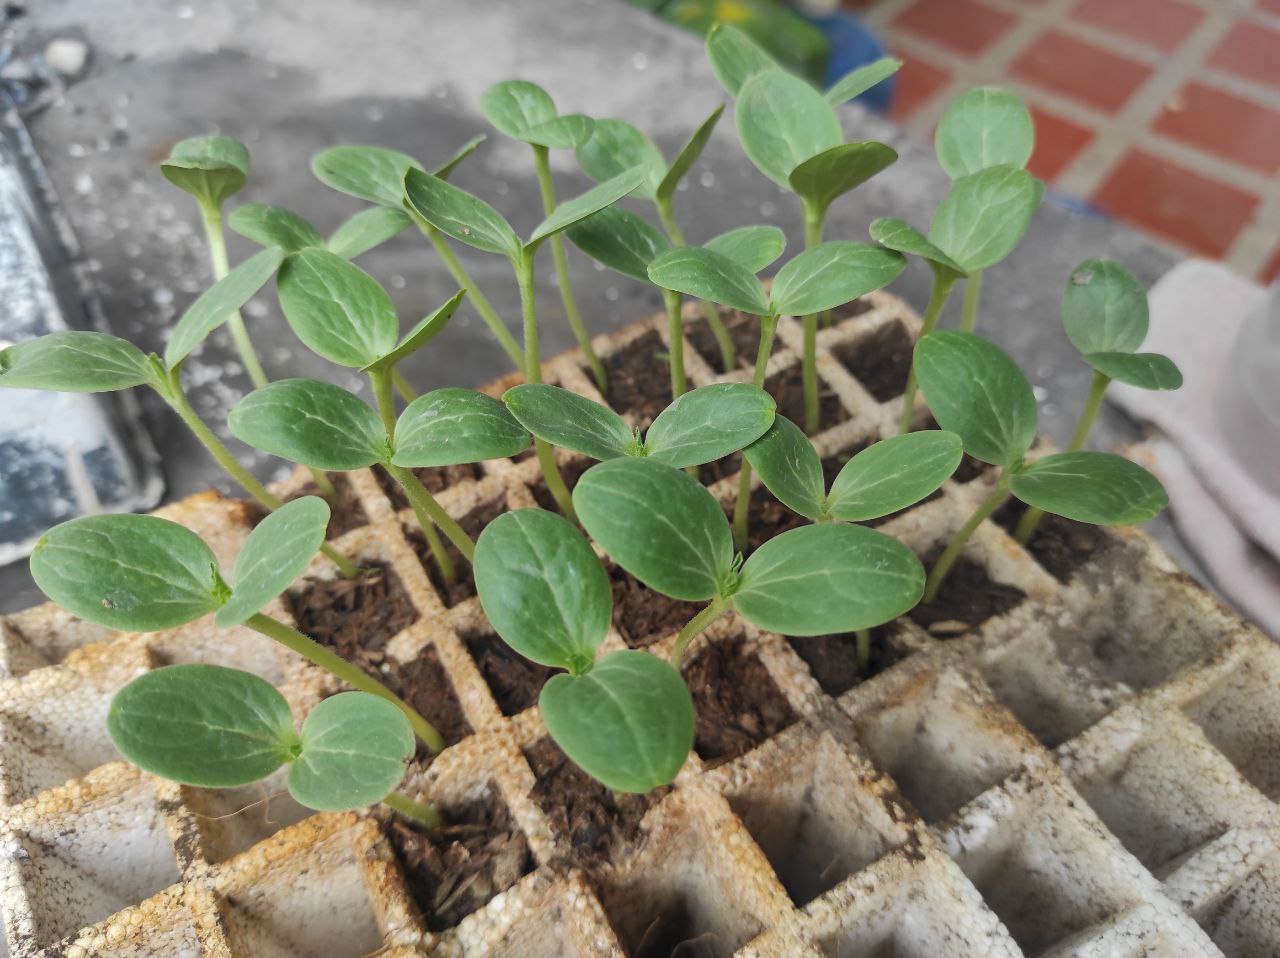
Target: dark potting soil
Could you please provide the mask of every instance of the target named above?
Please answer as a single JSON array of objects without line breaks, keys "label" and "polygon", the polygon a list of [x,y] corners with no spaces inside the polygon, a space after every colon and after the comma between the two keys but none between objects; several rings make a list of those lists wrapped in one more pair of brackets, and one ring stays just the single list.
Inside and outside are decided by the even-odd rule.
[{"label": "dark potting soil", "polygon": [[666,347],[656,331],[650,330],[620,350],[602,360],[606,373],[609,405],[618,412],[635,414],[641,425],[646,425],[672,401],[671,381]]},{"label": "dark potting soil", "polygon": [[[938,639],[955,638],[967,631],[978,627],[989,618],[1007,612],[1019,604],[1025,597],[1025,593],[1015,586],[993,581],[982,566],[962,555],[954,564],[933,602],[919,605],[907,615]],[[921,559],[925,568],[930,569],[945,547],[942,543]]]},{"label": "dark potting soil", "polygon": [[874,307],[868,300],[860,298],[839,306],[830,311],[831,318],[835,322],[856,317],[872,310]]},{"label": "dark potting soil", "polygon": [[[408,541],[426,571],[431,582],[447,608],[451,608],[477,594],[470,564],[446,536],[439,534],[447,554],[455,565],[456,577],[452,583],[447,583],[437,566],[421,529],[405,527],[405,533]],[[486,525],[506,510],[505,499],[499,498],[478,504],[458,520],[459,524],[474,540]]]},{"label": "dark potting soil", "polygon": [[[753,368],[758,351],[761,328],[760,319],[737,310],[720,308],[719,313],[733,343],[740,363]],[[686,339],[716,373],[724,372],[720,348],[712,331],[704,319],[698,319],[685,325]],[[777,351],[781,346],[775,338],[773,352]]]},{"label": "dark potting soil", "polygon": [[891,642],[892,626],[882,626],[871,630],[870,659],[865,673],[860,669],[857,656],[856,633],[797,637],[789,636],[785,637],[792,648],[807,664],[812,675],[824,692],[834,697],[842,694],[862,682],[879,674],[907,656]]},{"label": "dark potting soil", "polygon": [[[807,520],[790,510],[765,490],[761,488],[754,490],[748,513],[748,554],[774,537],[782,533],[806,524]],[[734,505],[732,500],[723,506],[731,522]]]},{"label": "dark potting soil", "polygon": [[[476,464],[463,464],[440,467],[427,467],[414,470],[415,475],[428,491],[435,495],[452,486],[478,479],[482,476],[482,469]],[[375,466],[373,470],[380,487],[396,511],[408,509],[410,504],[398,482],[379,466]]]},{"label": "dark potting soil", "polygon": [[742,457],[740,453],[736,452],[724,458],[699,466],[698,471],[698,479],[704,485],[711,485],[726,477],[738,474],[741,468]]},{"label": "dark potting soil", "polygon": [[901,323],[893,322],[883,326],[869,337],[859,341],[841,343],[832,349],[832,353],[878,402],[885,402],[904,393],[912,359],[913,343],[910,335]]},{"label": "dark potting soil", "polygon": [[[797,362],[765,379],[764,389],[774,397],[777,403],[777,413],[800,425],[804,425],[805,413],[801,362]],[[834,391],[819,378],[820,430],[825,430],[849,418],[849,414],[843,407]]]},{"label": "dark potting soil", "polygon": [[[433,725],[450,746],[470,735],[473,730],[466,718],[452,683],[439,660],[438,654],[433,647],[425,647],[417,657],[407,663],[402,663],[393,656],[386,656],[375,676],[410,705]],[[419,750],[423,751],[425,747],[420,745]]]},{"label": "dark potting soil", "polygon": [[[580,456],[561,466],[560,473],[567,487],[571,493],[579,478],[590,468],[597,464],[595,460],[584,456]],[[531,494],[540,507],[549,511],[558,512],[559,508],[547,486],[544,478],[538,478],[536,482],[528,487]]]},{"label": "dark potting soil", "polygon": [[[1105,543],[1104,534],[1095,526],[1046,513],[1042,517],[1029,542],[1024,546],[1044,569],[1060,581],[1067,582],[1079,568],[1089,561]],[[991,517],[1012,535],[1027,506],[1017,500],[1010,499]]]},{"label": "dark potting soil", "polygon": [[[337,493],[337,502],[330,502],[331,516],[326,531],[326,539],[333,540],[354,529],[367,525],[369,521],[347,477],[343,474],[333,473],[329,477]],[[255,526],[270,513],[254,500],[244,500],[248,520]],[[319,496],[320,492],[313,481],[308,481],[284,501],[289,502],[308,496]]]},{"label": "dark potting soil", "polygon": [[758,656],[743,651],[744,637],[738,636],[724,642],[702,642],[681,668],[692,695],[697,716],[694,749],[708,766],[718,765],[742,755],[796,721],[797,717]]},{"label": "dark potting soil", "polygon": [[431,830],[423,830],[403,818],[394,818],[383,826],[404,875],[411,893],[429,929],[438,932],[451,928],[534,869],[534,862],[527,841],[493,786],[481,798],[456,807],[441,810],[446,824]]},{"label": "dark potting soil", "polygon": [[567,844],[569,864],[593,870],[613,862],[616,853],[642,840],[641,820],[648,809],[670,790],[669,786],[653,790],[643,795],[616,795],[573,764],[548,736],[523,749],[537,781],[530,795],[546,815],[555,831]]},{"label": "dark potting soil", "polygon": [[516,653],[492,631],[463,635],[466,646],[487,684],[502,713],[509,718],[536,704],[541,687],[557,670],[533,662]]},{"label": "dark potting soil", "polygon": [[646,587],[633,576],[617,566],[609,572],[613,601],[613,624],[630,648],[642,648],[652,644],[664,636],[677,632],[703,608],[703,604],[672,599]]},{"label": "dark potting soil", "polygon": [[286,599],[299,630],[371,674],[379,675],[387,642],[418,619],[419,614],[395,571],[384,563],[367,565],[356,578],[307,579],[300,589],[286,593]]}]

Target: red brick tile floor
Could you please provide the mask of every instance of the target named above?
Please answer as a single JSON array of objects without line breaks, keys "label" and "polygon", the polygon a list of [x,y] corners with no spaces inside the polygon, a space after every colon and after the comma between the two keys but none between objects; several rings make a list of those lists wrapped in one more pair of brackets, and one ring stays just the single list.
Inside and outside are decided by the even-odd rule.
[{"label": "red brick tile floor", "polygon": [[844,0],[905,63],[890,116],[922,140],[929,140],[946,103],[972,85],[995,84],[1014,90],[1028,102],[1036,122],[1038,143],[1029,168],[1055,191],[1080,199],[1190,255],[1221,259],[1244,275],[1267,283],[1280,277],[1280,0]]}]

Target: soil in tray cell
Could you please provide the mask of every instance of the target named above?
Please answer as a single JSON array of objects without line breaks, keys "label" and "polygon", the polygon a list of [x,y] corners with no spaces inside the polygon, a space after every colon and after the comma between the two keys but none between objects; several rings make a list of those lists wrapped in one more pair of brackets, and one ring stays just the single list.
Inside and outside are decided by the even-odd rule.
[{"label": "soil in tray cell", "polygon": [[672,401],[670,373],[666,346],[655,331],[650,330],[638,337],[626,346],[602,360],[605,369],[608,387],[607,400],[612,408],[622,414],[630,413],[637,417],[642,425],[646,425]]},{"label": "soil in tray cell", "polygon": [[[802,368],[798,361],[766,378],[764,389],[774,397],[777,403],[777,413],[802,426],[805,420]],[[845,410],[836,394],[820,377],[818,387],[821,432],[849,419],[849,412]]]},{"label": "soil in tray cell", "polygon": [[790,636],[785,637],[792,648],[805,662],[814,678],[826,694],[836,697],[857,685],[881,673],[908,655],[890,641],[892,626],[882,626],[871,630],[870,658],[866,672],[860,669],[857,657],[856,633],[798,637]]},{"label": "soil in tray cell", "polygon": [[[416,528],[405,528],[406,538],[428,574],[430,581],[446,607],[451,608],[477,594],[470,564],[447,537],[440,535],[446,551],[455,566],[456,578],[452,583],[446,583],[437,566],[421,530]],[[474,541],[486,525],[506,510],[504,499],[498,498],[478,505],[458,520],[460,525]]]},{"label": "soil in tray cell", "polygon": [[[1066,582],[1095,555],[1105,542],[1104,534],[1095,526],[1046,513],[1042,517],[1030,540],[1024,547],[1043,568],[1060,581]],[[1011,499],[991,517],[1011,534],[1027,508],[1023,503]]]},{"label": "soil in tray cell", "polygon": [[[1005,613],[1020,604],[1025,597],[1025,593],[1015,586],[993,581],[982,566],[962,555],[952,567],[934,601],[927,605],[921,604],[908,613],[909,617],[935,637],[941,639],[954,638],[980,626],[991,617]],[[922,559],[925,569],[930,569],[946,545],[940,545]]]},{"label": "soil in tray cell", "polygon": [[846,370],[879,402],[886,402],[904,393],[912,359],[913,345],[910,335],[901,323],[893,322],[883,326],[870,336],[857,341],[840,343],[832,348],[831,352]]},{"label": "soil in tray cell", "polygon": [[633,576],[618,567],[614,567],[610,573],[613,602],[613,624],[627,645],[633,648],[642,648],[652,644],[667,635],[678,632],[704,607],[706,603],[687,602],[670,598],[646,587]]},{"label": "soil in tray cell", "polygon": [[377,674],[387,642],[418,619],[418,612],[395,571],[386,563],[366,563],[357,578],[308,579],[300,589],[285,595],[299,630],[373,674]]},{"label": "soil in tray cell", "polygon": [[542,686],[557,670],[534,662],[519,655],[492,632],[483,632],[463,636],[464,641],[471,656],[486,682],[503,715],[511,717],[536,704]]},{"label": "soil in tray cell", "polygon": [[[450,487],[481,478],[482,471],[479,465],[471,463],[441,467],[428,467],[415,469],[414,473],[429,493],[436,495]],[[398,482],[379,466],[374,466],[374,474],[382,491],[397,511],[408,509],[410,504]]]}]

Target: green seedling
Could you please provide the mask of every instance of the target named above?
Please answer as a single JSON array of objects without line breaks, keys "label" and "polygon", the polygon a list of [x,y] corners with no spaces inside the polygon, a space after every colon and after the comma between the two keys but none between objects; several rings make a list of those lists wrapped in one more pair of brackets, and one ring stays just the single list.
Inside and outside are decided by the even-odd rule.
[{"label": "green seedling", "polygon": [[[551,97],[544,89],[528,81],[511,80],[498,83],[482,93],[479,104],[482,113],[499,132],[531,146],[545,216],[551,217],[557,206],[549,159],[549,149],[577,149],[591,137],[595,121],[582,114],[559,115]],[[561,298],[572,332],[602,392],[608,392],[605,370],[595,351],[573,294],[562,236],[557,232],[548,237]]]},{"label": "green seedling", "polygon": [[288,503],[266,517],[250,534],[236,559],[231,585],[224,580],[212,550],[198,535],[173,521],[146,515],[105,515],[79,518],[56,526],[39,540],[29,562],[34,580],[49,598],[86,621],[119,631],[150,632],[176,628],[211,614],[220,629],[243,625],[265,635],[359,690],[390,702],[406,717],[413,731],[431,751],[439,752],[445,745],[438,731],[407,703],[358,668],[292,627],[261,612],[305,570],[321,544],[330,514],[328,505],[318,497],[305,497]]},{"label": "green seedling", "polygon": [[861,526],[830,523],[806,526],[786,532],[759,546],[745,562],[735,552],[729,523],[720,505],[706,488],[682,471],[649,458],[622,457],[597,464],[583,475],[574,489],[575,506],[587,532],[615,562],[650,588],[677,600],[709,602],[677,635],[671,659],[678,668],[691,641],[725,612],[734,610],[760,629],[798,636],[853,632],[889,621],[917,604],[925,577],[918,558],[897,540]]},{"label": "green seedling", "polygon": [[[815,448],[799,427],[784,417],[775,417],[770,429],[744,450],[744,455],[768,490],[786,506],[813,523],[864,522],[881,518],[913,505],[933,493],[954,473],[963,456],[963,443],[957,435],[939,430],[922,431],[879,441],[858,452],[842,467],[827,491],[822,464]],[[870,632],[864,629],[857,632],[858,666],[865,673],[870,659]]]},{"label": "green seedling", "polygon": [[154,669],[127,684],[112,698],[107,721],[109,736],[124,757],[142,770],[181,784],[209,788],[239,787],[257,782],[288,764],[287,790],[298,803],[320,812],[350,811],[379,801],[430,828],[442,823],[437,811],[394,791],[403,778],[415,747],[413,730],[401,711],[383,699],[364,692],[344,692],[323,700],[310,711],[298,730],[286,698],[264,679],[244,671],[207,664],[183,664]]},{"label": "green seedling", "polygon": [[[1083,448],[1099,411],[1106,390],[1113,379],[1142,389],[1171,390],[1181,388],[1182,374],[1172,360],[1162,354],[1137,352],[1147,334],[1149,315],[1146,293],[1139,281],[1121,265],[1113,261],[1090,259],[1080,264],[1072,273],[1063,296],[1062,315],[1067,334],[1093,372],[1092,383],[1074,434],[1065,452],[1075,452]],[[1028,508],[1015,530],[1015,538],[1022,543],[1029,541],[1042,515],[1041,509]]]},{"label": "green seedling", "polygon": [[[990,167],[957,179],[935,212],[927,237],[899,218],[876,219],[870,226],[870,236],[886,248],[921,257],[931,267],[934,279],[930,299],[923,318],[921,338],[933,331],[956,280],[977,274],[1001,261],[1011,252],[1025,232],[1043,194],[1043,185],[1024,169],[1006,165]],[[909,373],[901,411],[900,432],[908,433],[913,418],[917,381],[914,369]]]},{"label": "green seedling", "polygon": [[680,396],[656,417],[644,438],[609,408],[562,388],[541,384],[522,384],[509,389],[502,399],[511,413],[526,430],[552,444],[602,461],[626,456],[647,457],[677,468],[690,468],[728,456],[761,437],[774,421],[776,404],[773,398],[755,385],[724,383],[697,388]]},{"label": "green seedling", "polygon": [[[996,166],[1024,169],[1031,156],[1035,142],[1034,122],[1027,108],[1017,96],[1001,88],[981,87],[970,90],[949,104],[939,122],[935,135],[935,148],[940,164],[954,181]],[[970,270],[966,280],[960,327],[962,331],[973,332],[976,325],[983,269]]]},{"label": "green seedling", "polygon": [[[664,248],[685,245],[684,235],[674,213],[674,195],[680,183],[701,154],[723,112],[723,106],[717,106],[690,137],[670,165],[650,138],[631,124],[619,119],[597,119],[591,136],[575,151],[582,170],[599,183],[632,168],[639,167],[646,169],[646,177],[634,194],[653,202],[666,235]],[[608,265],[613,265],[596,253],[602,242],[606,250],[628,241],[612,235],[614,226],[628,224],[595,221],[609,213],[620,214],[626,212],[612,207],[568,230],[568,237],[584,251]],[[684,392],[683,347],[680,295],[665,290],[664,303],[668,315],[672,355],[673,398]],[[736,348],[716,308],[704,300],[700,309],[720,349],[724,372],[738,368]],[[620,269],[624,274],[644,280],[644,269],[637,272]],[[635,248],[641,252],[655,245],[647,241]]]},{"label": "green seedling", "polygon": [[[466,270],[441,232],[406,204],[404,182],[409,170],[427,171],[413,157],[397,151],[371,146],[343,145],[322,151],[312,159],[312,172],[323,184],[343,193],[363,200],[374,205],[352,217],[329,237],[328,250],[351,260],[415,224],[428,240],[458,286],[467,291],[467,297],[518,370],[523,368],[523,356],[519,345],[493,307]],[[459,149],[446,163],[430,172],[441,179],[447,179],[456,167],[480,145],[485,137],[476,137]]]},{"label": "green seedling", "polygon": [[615,792],[640,793],[671,782],[684,764],[694,739],[694,710],[690,694],[675,666],[645,651],[626,650],[597,655],[613,616],[610,581],[589,543],[573,525],[556,514],[536,509],[523,509],[500,516],[486,527],[477,543],[475,571],[477,591],[483,608],[498,635],[516,652],[535,662],[566,671],[550,678],[539,693],[540,713],[549,733],[572,761]]},{"label": "green seedling", "polygon": [[[453,186],[444,180],[411,168],[406,174],[405,190],[409,207],[440,231],[474,248],[505,256],[513,268],[521,296],[524,346],[524,375],[527,382],[541,382],[541,365],[533,273],[534,256],[543,242],[614,203],[634,190],[643,181],[644,171],[640,169],[627,171],[560,205],[523,242],[500,213],[482,199]],[[535,449],[548,489],[566,517],[573,518],[572,502],[549,445],[535,437]]]},{"label": "green seedling", "polygon": [[499,401],[481,393],[457,388],[442,388],[417,397],[396,419],[386,376],[381,376],[375,391],[377,410],[347,390],[331,384],[309,379],[282,380],[247,395],[231,412],[228,423],[232,433],[250,445],[286,459],[319,468],[344,471],[379,465],[395,479],[408,499],[442,577],[450,583],[457,579],[457,571],[435,529],[439,528],[469,562],[473,560],[474,541],[444,509],[413,472],[417,468],[456,465],[515,455],[529,447],[530,436]]},{"label": "green seedling", "polygon": [[[713,68],[729,92],[737,98],[735,118],[738,135],[746,154],[762,173],[799,198],[803,210],[806,248],[814,248],[823,241],[825,219],[830,204],[891,165],[898,156],[888,145],[873,141],[846,143],[834,107],[893,74],[900,64],[888,59],[857,69],[837,82],[825,96],[807,82],[780,69],[746,34],[734,27],[721,27],[709,34],[707,48]],[[817,313],[804,315],[803,383],[805,402],[805,429],[812,434],[820,428],[816,357]]]},{"label": "green seedling", "polygon": [[949,570],[980,523],[1012,495],[1029,506],[1067,518],[1099,525],[1127,525],[1150,520],[1168,504],[1167,494],[1157,479],[1143,468],[1117,455],[1079,451],[1047,455],[1029,462],[1025,458],[1036,436],[1037,406],[1031,386],[1016,364],[999,348],[974,334],[938,330],[918,341],[913,364],[928,405],[942,428],[959,436],[968,455],[998,467],[994,489],[958,531],[930,571],[923,601],[932,602]]},{"label": "green seedling", "polygon": [[[760,317],[762,328],[752,381],[757,388],[764,385],[779,315],[810,315],[829,309],[887,285],[905,268],[905,259],[894,251],[859,243],[834,241],[815,246],[790,259],[778,272],[768,291],[748,265],[707,247],[684,247],[671,250],[653,259],[647,271],[652,282],[663,288],[685,293]],[[752,467],[745,461],[740,471],[738,496],[734,512],[733,535],[735,547],[741,551],[747,544]]]},{"label": "green seedling", "polygon": [[[154,354],[146,355],[126,340],[103,333],[84,331],[63,331],[42,336],[0,351],[0,387],[39,389],[64,392],[109,392],[147,385],[172,409],[225,471],[267,510],[278,510],[283,502],[252,475],[198,415],[182,389],[180,375],[185,353],[171,363]],[[326,543],[320,549],[347,578],[357,575],[359,570],[350,559]],[[282,252],[268,249],[241,266],[247,266],[261,256],[263,264],[275,262]],[[210,315],[226,318],[227,312],[219,305],[209,306]],[[192,310],[207,300],[208,292],[193,304]]]}]

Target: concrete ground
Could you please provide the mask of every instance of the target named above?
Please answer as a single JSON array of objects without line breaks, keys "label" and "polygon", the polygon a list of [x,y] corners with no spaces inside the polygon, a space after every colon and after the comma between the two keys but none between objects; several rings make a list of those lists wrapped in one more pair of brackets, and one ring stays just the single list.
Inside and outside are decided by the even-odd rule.
[{"label": "concrete ground", "polygon": [[[406,150],[430,166],[477,132],[491,138],[456,174],[457,183],[486,197],[524,233],[541,218],[528,148],[490,132],[475,108],[480,91],[502,78],[525,77],[550,89],[562,111],[625,117],[650,133],[669,156],[724,95],[705,61],[699,40],[615,0],[427,0],[410,4],[397,0],[313,0],[306,4],[270,4],[249,0],[183,5],[169,0],[46,0],[29,12],[26,44],[37,50],[52,36],[83,37],[93,48],[90,70],[58,104],[30,119],[30,129],[72,220],[114,330],[145,348],[160,350],[174,321],[210,280],[195,205],[165,181],[155,166],[176,139],[217,131],[245,139],[254,155],[251,182],[239,199],[280,204],[304,214],[326,233],[361,206],[311,177],[308,159],[321,148],[340,143],[374,143]],[[981,329],[1016,356],[1040,391],[1043,431],[1062,442],[1073,426],[1091,376],[1062,333],[1057,304],[1071,267],[1090,255],[1118,258],[1149,284],[1177,262],[1177,256],[1124,227],[1068,211],[1049,197],[1017,252],[985,278]],[[733,226],[772,221],[786,230],[795,249],[801,241],[798,209],[744,158],[730,122],[722,122],[677,202],[691,242]],[[849,106],[843,114],[849,138],[882,139],[902,153],[898,164],[833,207],[827,237],[865,239],[870,220],[890,213],[925,227],[948,182],[930,153],[910,144],[891,124]],[[479,384],[507,370],[506,359],[474,312],[468,310],[404,371],[419,388]],[[452,281],[421,238],[407,234],[361,261],[390,288],[405,322],[413,321],[454,293]],[[571,251],[577,295],[594,333],[618,327],[661,307],[656,291],[599,269]],[[227,482],[180,425],[152,396],[142,396],[143,416],[164,457],[169,499]],[[314,375],[356,388],[358,376],[326,364],[298,347],[269,293],[248,306],[247,317],[270,376]],[[186,379],[205,418],[217,424],[248,386],[225,338],[218,336],[190,361]],[[462,249],[461,257],[514,330],[518,325],[518,295],[504,259]],[[547,258],[540,262],[538,290],[546,356],[571,344]],[[0,612],[24,607],[40,599],[20,562],[0,572]],[[1135,437],[1133,425],[1107,409],[1093,439],[1098,449]],[[921,309],[928,293],[928,271],[914,263],[893,288]],[[568,154],[554,156],[562,196],[587,187]],[[280,472],[280,463],[259,455],[254,470],[268,478]],[[1155,531],[1182,558],[1182,550],[1165,521]],[[252,245],[232,236],[232,261],[251,253]]]}]

